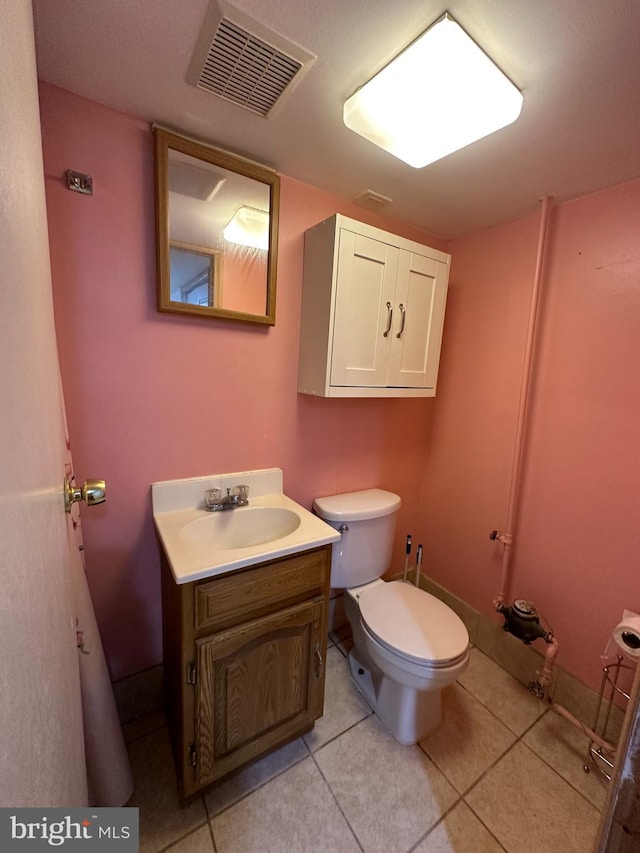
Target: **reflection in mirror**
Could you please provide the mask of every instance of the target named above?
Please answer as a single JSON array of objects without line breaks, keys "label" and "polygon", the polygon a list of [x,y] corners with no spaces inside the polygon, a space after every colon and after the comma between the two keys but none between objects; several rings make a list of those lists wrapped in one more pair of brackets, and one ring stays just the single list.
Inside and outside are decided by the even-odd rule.
[{"label": "reflection in mirror", "polygon": [[170,271],[171,301],[194,305],[213,307],[221,305],[221,300],[220,251],[171,241],[170,246]]},{"label": "reflection in mirror", "polygon": [[185,138],[155,128],[156,148],[156,195],[159,310],[225,318],[273,325],[275,321],[275,297],[279,180],[276,174],[265,168]]}]

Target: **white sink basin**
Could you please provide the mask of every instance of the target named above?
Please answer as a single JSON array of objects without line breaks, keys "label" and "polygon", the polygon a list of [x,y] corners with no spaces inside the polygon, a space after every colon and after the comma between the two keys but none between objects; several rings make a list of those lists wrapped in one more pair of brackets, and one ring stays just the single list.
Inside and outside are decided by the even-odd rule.
[{"label": "white sink basin", "polygon": [[[152,487],[153,518],[166,557],[175,580],[179,584],[207,578],[325,545],[340,540],[340,533],[317,516],[283,494],[283,477],[281,469],[273,468],[154,483]],[[207,512],[204,507],[204,491],[210,488],[230,489],[239,484],[249,485],[249,505],[221,512]]]},{"label": "white sink basin", "polygon": [[190,522],[182,529],[181,534],[188,541],[197,544],[208,544],[217,550],[232,550],[252,547],[258,545],[274,542],[292,533],[300,526],[301,520],[298,514],[289,509],[277,507],[249,507],[225,511],[208,513],[207,517],[202,517]]}]

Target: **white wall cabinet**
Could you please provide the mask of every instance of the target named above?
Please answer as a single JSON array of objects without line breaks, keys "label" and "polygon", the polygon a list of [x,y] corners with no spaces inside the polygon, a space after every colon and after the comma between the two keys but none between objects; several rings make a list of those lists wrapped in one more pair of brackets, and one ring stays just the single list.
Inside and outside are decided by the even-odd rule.
[{"label": "white wall cabinet", "polygon": [[390,397],[435,395],[450,261],[447,254],[337,214],[305,232],[304,270],[298,392],[325,397]]}]

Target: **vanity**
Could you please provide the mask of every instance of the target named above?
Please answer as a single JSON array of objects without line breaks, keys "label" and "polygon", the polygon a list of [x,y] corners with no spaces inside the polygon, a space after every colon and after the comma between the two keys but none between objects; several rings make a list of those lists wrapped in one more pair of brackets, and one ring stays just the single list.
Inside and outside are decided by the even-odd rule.
[{"label": "vanity", "polygon": [[[152,484],[154,520],[161,544],[165,702],[181,798],[188,798],[216,780],[310,730],[323,712],[331,543],[339,538],[338,532],[283,494],[281,469],[258,471]],[[232,489],[239,484],[248,485],[249,505],[224,512],[206,512],[203,493],[209,488]]]}]

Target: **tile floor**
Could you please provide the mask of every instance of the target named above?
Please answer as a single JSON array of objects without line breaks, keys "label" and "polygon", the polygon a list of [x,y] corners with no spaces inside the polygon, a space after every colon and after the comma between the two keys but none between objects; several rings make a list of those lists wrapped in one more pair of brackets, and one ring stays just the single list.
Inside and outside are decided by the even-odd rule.
[{"label": "tile floor", "polygon": [[469,668],[444,694],[444,723],[417,746],[403,747],[393,740],[350,682],[345,656],[350,640],[341,634],[330,636],[324,715],[309,734],[218,783],[184,809],[178,805],[167,730],[159,713],[125,726],[136,785],[132,805],[140,807],[140,853],[352,853],[499,853],[588,853],[593,847],[606,789],[597,773],[583,773],[586,739],[477,649],[472,649]]}]

